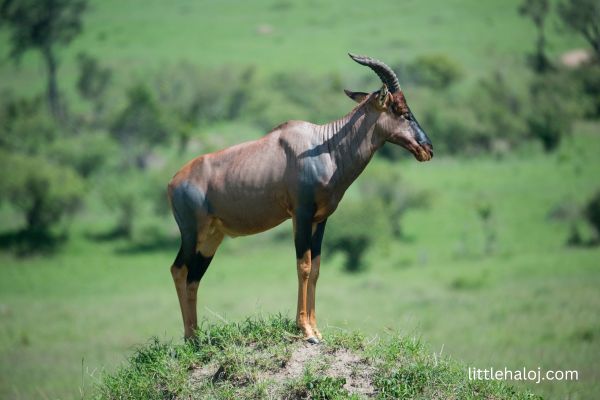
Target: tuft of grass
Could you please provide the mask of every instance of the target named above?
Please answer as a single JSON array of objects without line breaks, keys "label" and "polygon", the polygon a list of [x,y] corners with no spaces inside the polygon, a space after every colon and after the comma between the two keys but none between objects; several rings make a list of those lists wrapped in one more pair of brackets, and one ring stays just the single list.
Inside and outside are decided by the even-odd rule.
[{"label": "tuft of grass", "polygon": [[[96,388],[95,399],[143,398],[147,399],[202,398],[226,399],[241,398],[257,399],[268,398],[295,399],[354,399],[367,398],[390,399],[539,399],[534,393],[517,391],[509,385],[497,382],[469,381],[466,367],[458,362],[431,353],[419,339],[396,336],[367,341],[361,333],[341,331],[326,332],[326,340],[320,345],[312,346],[303,342],[293,321],[279,314],[274,316],[246,318],[243,322],[203,323],[198,331],[195,342],[182,344],[162,343],[157,338],[138,348],[122,367],[112,374],[106,374]],[[361,375],[356,372],[361,369],[371,371]],[[362,376],[362,381],[356,381],[358,375]]]},{"label": "tuft of grass", "polygon": [[190,391],[190,384],[188,371],[194,363],[196,358],[191,348],[185,345],[174,345],[170,343],[162,343],[155,337],[148,344],[139,347],[129,359],[125,366],[117,370],[114,374],[106,375],[98,389],[97,398],[107,399],[137,398],[142,399],[158,399],[173,398]]},{"label": "tuft of grass", "polygon": [[327,342],[328,347],[335,351],[342,349],[346,349],[354,351],[360,351],[364,349],[365,343],[365,336],[361,332],[355,331],[338,330],[334,330],[329,332],[328,331]]},{"label": "tuft of grass", "polygon": [[502,399],[526,400],[541,399],[541,397],[530,392],[517,391],[512,386],[496,381],[485,381],[469,380],[467,369],[464,365],[449,358],[443,358],[434,353],[430,353],[420,339],[397,336],[376,344],[368,350],[371,363],[377,366],[373,381],[379,399]]},{"label": "tuft of grass", "polygon": [[332,399],[337,399],[360,398],[348,392],[344,387],[346,383],[346,378],[342,377],[322,376],[325,366],[322,362],[320,366],[316,368],[312,365],[307,365],[304,369],[302,376],[298,378],[286,383],[284,389],[281,394],[286,399],[317,399],[321,400]]}]

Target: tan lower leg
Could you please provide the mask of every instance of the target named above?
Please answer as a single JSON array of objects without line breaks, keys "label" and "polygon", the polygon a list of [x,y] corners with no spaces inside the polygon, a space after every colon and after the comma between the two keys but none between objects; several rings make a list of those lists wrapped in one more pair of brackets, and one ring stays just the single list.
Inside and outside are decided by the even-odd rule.
[{"label": "tan lower leg", "polygon": [[308,284],[307,296],[308,320],[313,332],[318,339],[323,339],[317,327],[316,313],[315,309],[316,295],[316,284],[319,276],[320,264],[320,256],[318,256],[313,259],[311,263],[311,267]]},{"label": "tan lower leg", "polygon": [[185,333],[185,337],[187,337],[187,322],[188,318],[187,313],[187,295],[186,290],[187,268],[185,265],[180,267],[173,265],[171,268],[171,272],[175,286],[180,306],[184,328]]},{"label": "tan lower leg", "polygon": [[297,316],[296,321],[298,326],[303,332],[305,339],[307,339],[314,336],[308,320],[307,303],[308,285],[311,267],[310,256],[310,251],[307,251],[301,259],[297,260],[298,286],[298,293]]},{"label": "tan lower leg", "polygon": [[195,334],[198,327],[197,322],[197,294],[199,282],[191,282],[186,284],[187,306],[187,315],[188,317],[185,323],[185,337],[188,338],[194,337]]}]

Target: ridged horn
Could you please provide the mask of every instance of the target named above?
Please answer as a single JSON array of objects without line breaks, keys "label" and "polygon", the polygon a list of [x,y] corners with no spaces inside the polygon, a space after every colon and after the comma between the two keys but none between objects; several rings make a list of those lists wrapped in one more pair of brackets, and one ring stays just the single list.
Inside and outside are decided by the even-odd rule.
[{"label": "ridged horn", "polygon": [[401,90],[400,85],[398,79],[393,70],[384,63],[378,60],[365,56],[355,55],[351,53],[347,54],[356,62],[362,65],[367,66],[373,70],[379,77],[383,83],[387,86],[389,91],[393,93]]}]

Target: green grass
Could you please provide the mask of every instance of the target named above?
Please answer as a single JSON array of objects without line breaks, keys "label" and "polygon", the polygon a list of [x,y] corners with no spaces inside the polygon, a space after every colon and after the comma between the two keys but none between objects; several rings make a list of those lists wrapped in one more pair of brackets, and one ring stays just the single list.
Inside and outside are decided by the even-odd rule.
[{"label": "green grass", "polygon": [[[101,399],[123,399],[205,398],[224,399],[238,398],[321,399],[359,399],[367,396],[383,399],[416,398],[423,399],[536,399],[532,393],[518,391],[503,383],[469,380],[465,366],[430,351],[416,339],[390,335],[384,339],[356,342],[357,333],[338,332],[332,347],[327,341],[317,346],[307,345],[300,340],[301,334],[292,320],[277,316],[264,318],[248,318],[242,323],[206,324],[200,328],[195,343],[179,345],[161,342],[156,339],[137,349],[127,362],[114,373],[104,375],[93,397]],[[370,372],[356,381],[359,370]],[[358,392],[356,387],[367,388],[367,393]],[[301,358],[308,354],[313,355],[305,360]],[[294,363],[299,367],[292,372]],[[346,347],[348,343],[359,344]]]}]

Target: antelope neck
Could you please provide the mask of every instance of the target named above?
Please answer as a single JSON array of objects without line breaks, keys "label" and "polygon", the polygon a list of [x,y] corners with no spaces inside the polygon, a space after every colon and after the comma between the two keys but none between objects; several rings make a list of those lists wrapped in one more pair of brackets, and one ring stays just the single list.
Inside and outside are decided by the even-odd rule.
[{"label": "antelope neck", "polygon": [[348,187],[359,175],[364,169],[378,148],[384,144],[384,140],[376,132],[377,114],[367,112],[365,102],[345,116],[337,120],[318,126],[318,130],[323,142],[327,144],[332,163],[337,170],[338,183]]}]

